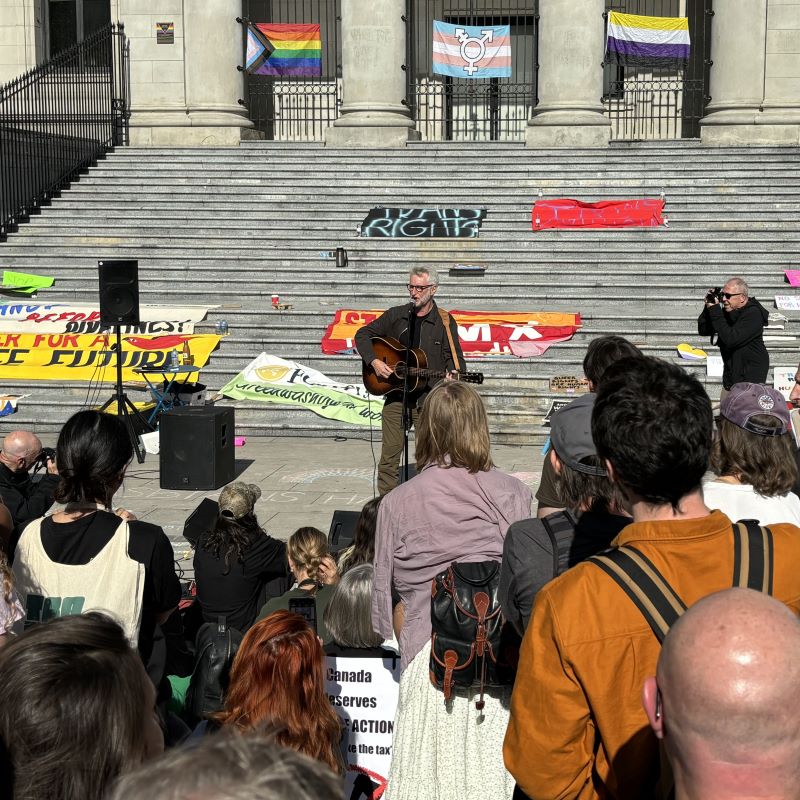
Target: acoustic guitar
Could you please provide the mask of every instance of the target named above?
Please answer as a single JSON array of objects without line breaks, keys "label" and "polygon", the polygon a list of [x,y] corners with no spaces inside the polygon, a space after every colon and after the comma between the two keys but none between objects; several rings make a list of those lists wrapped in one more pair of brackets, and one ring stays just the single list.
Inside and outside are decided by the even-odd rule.
[{"label": "acoustic guitar", "polygon": [[[407,349],[396,339],[389,337],[373,337],[371,341],[376,357],[394,369],[388,378],[380,378],[369,365],[364,364],[362,373],[364,385],[371,394],[380,396],[403,390],[406,368],[409,374],[409,393],[419,389],[430,379],[444,378],[448,372],[428,369],[426,354],[420,348]],[[464,372],[456,371],[453,379],[478,384],[483,384],[483,374],[478,372]],[[408,366],[405,360],[408,356]]]}]

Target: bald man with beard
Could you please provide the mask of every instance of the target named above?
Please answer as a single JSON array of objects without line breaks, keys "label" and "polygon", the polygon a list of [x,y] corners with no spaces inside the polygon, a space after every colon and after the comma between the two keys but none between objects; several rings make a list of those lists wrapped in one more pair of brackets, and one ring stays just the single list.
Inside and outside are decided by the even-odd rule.
[{"label": "bald man with beard", "polygon": [[657,678],[648,678],[643,688],[643,705],[657,738],[662,739],[674,772],[676,800],[792,800],[800,799],[800,621],[784,604],[762,593],[737,588],[715,593],[697,602],[673,625],[664,642],[657,668]]}]

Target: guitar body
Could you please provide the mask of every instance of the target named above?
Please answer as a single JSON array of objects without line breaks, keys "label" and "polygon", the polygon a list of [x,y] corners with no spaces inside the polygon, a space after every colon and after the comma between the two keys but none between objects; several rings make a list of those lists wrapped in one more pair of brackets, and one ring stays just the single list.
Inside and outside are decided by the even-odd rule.
[{"label": "guitar body", "polygon": [[399,340],[391,337],[372,337],[372,343],[376,357],[395,370],[393,374],[387,378],[380,378],[368,364],[363,364],[362,373],[364,385],[371,394],[381,396],[397,392],[402,393],[404,382],[403,376],[406,365],[406,355],[408,354],[408,366],[413,370],[409,380],[409,392],[413,392],[425,385],[427,378],[415,376],[413,371],[419,369],[423,370],[427,369],[427,355],[420,349],[409,349],[403,346]]}]

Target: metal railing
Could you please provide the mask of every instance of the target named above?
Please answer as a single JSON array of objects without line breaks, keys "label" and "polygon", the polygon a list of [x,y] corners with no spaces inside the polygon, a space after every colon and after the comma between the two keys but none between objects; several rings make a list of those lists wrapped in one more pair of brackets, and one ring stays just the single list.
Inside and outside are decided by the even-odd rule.
[{"label": "metal railing", "polygon": [[76,177],[114,147],[128,143],[127,57],[123,25],[119,24],[101,28],[79,43],[0,88],[0,240],[54,198]]}]

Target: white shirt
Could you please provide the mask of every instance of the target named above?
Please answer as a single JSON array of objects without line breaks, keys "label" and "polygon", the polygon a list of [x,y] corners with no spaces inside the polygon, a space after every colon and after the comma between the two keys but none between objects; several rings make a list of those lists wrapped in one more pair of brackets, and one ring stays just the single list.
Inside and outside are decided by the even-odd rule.
[{"label": "white shirt", "polygon": [[705,504],[711,509],[719,509],[733,521],[744,519],[756,519],[763,525],[782,523],[790,523],[800,526],[800,498],[792,492],[782,495],[767,497],[759,495],[750,484],[733,484],[717,480],[711,480],[703,484]]}]

